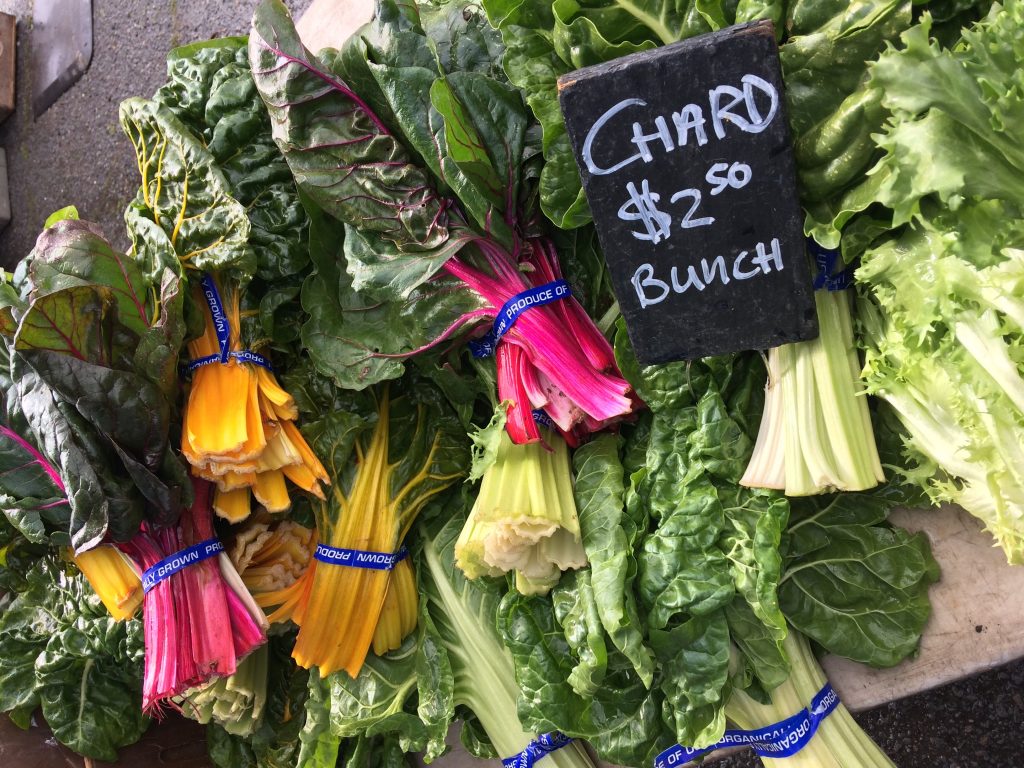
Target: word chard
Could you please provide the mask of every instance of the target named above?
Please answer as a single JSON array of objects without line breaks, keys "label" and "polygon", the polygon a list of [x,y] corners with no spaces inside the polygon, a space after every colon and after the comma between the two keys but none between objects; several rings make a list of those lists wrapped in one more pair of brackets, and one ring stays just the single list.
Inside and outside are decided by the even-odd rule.
[{"label": "word chard", "polygon": [[815,337],[817,328],[780,73],[772,23],[753,22],[579,70],[559,78],[560,103],[612,281],[638,360],[646,364],[763,348]]}]

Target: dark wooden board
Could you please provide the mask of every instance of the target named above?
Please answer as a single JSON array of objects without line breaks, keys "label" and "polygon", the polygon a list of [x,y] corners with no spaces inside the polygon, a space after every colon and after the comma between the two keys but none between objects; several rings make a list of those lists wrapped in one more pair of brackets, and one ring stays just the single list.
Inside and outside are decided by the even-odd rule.
[{"label": "dark wooden board", "polygon": [[772,23],[760,20],[569,73],[559,80],[560,102],[612,280],[638,359],[647,364],[773,346],[816,337],[817,326],[778,56]]}]

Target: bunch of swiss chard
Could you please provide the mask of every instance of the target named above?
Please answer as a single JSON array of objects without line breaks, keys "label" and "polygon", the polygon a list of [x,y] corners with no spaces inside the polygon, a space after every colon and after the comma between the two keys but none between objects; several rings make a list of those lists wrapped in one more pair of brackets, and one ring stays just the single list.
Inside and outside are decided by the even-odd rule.
[{"label": "bunch of swiss chard", "polygon": [[[336,52],[326,51],[318,59],[303,47],[282,3],[266,0],[256,10],[249,46],[253,75],[271,116],[275,139],[291,168],[300,192],[314,204],[345,224],[343,265],[319,264],[302,288],[302,303],[309,314],[301,338],[316,367],[342,387],[360,388],[401,375],[404,360],[496,317],[505,303],[528,288],[551,285],[564,277],[555,243],[538,227],[536,184],[541,158],[538,133],[516,88],[507,82],[498,66],[502,54],[500,40],[479,13],[455,3],[434,6],[381,2],[375,19]],[[589,433],[632,412],[629,386],[618,374],[610,345],[575,298],[569,297],[526,311],[496,345],[499,400],[508,402],[508,432],[519,443],[541,439],[532,411],[542,408],[564,434]],[[568,243],[569,252],[591,245],[583,238]]]},{"label": "bunch of swiss chard", "polygon": [[[590,568],[564,577],[549,598],[525,597],[511,590],[499,606],[499,628],[515,660],[523,726],[587,738],[603,758],[620,764],[647,765],[671,743],[703,746],[719,740],[727,720],[748,728],[784,719],[795,702],[814,695],[807,680],[825,681],[799,635],[805,635],[827,650],[877,666],[891,666],[913,652],[929,612],[927,588],[938,576],[926,539],[884,524],[889,508],[912,499],[892,485],[871,493],[789,501],[776,492],[743,488],[737,484],[752,450],[760,397],[760,361],[751,354],[640,369],[630,358],[624,332],[617,340],[622,368],[652,412],[620,437],[604,435],[575,451],[576,497]],[[811,765],[889,765],[845,714],[828,727],[834,732],[809,746]],[[846,744],[859,744],[872,761],[852,762]],[[773,702],[773,707],[756,710],[756,702]]]}]

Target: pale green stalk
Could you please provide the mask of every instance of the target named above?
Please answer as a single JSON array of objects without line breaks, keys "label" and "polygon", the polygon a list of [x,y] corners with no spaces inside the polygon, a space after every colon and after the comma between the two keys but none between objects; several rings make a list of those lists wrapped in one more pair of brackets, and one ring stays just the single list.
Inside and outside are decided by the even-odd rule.
[{"label": "pale green stalk", "polygon": [[[741,729],[750,730],[780,722],[810,705],[812,699],[827,682],[825,675],[813,654],[806,638],[791,628],[784,642],[784,649],[792,666],[789,678],[771,692],[772,705],[761,704],[741,691],[734,691],[726,707],[726,717]],[[787,758],[760,758],[766,768],[895,768],[894,764],[856,723],[842,702],[820,723],[817,731],[802,750]]]}]

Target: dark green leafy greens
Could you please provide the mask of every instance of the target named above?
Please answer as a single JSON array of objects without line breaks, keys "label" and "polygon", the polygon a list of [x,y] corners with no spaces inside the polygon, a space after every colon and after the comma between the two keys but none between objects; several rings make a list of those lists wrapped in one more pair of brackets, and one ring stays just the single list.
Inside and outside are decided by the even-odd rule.
[{"label": "dark green leafy greens", "polygon": [[[480,294],[449,274],[454,258],[462,270],[473,268],[505,281],[495,263],[517,264],[529,250],[527,238],[536,237],[539,134],[520,95],[497,66],[503,46],[478,9],[456,2],[422,5],[379,2],[375,19],[350,38],[339,52],[326,50],[318,58],[303,47],[282,3],[269,0],[256,9],[249,47],[254,77],[270,113],[275,139],[289,163],[314,221],[323,210],[325,227],[315,222],[310,246],[316,269],[303,285],[303,306],[309,314],[301,335],[317,369],[343,387],[360,388],[401,375],[407,358],[470,327],[494,312]],[[594,255],[593,238],[565,238],[563,257],[576,268],[568,271],[582,298],[597,304],[604,269]],[[345,223],[344,237],[329,234],[334,219]]]},{"label": "dark green leafy greens", "polygon": [[72,572],[52,554],[35,562],[27,574],[27,589],[16,597],[0,617],[0,708],[26,727],[30,713],[38,706],[58,741],[79,753],[99,760],[116,760],[117,749],[137,740],[149,725],[141,710],[142,628],[138,621],[118,622],[111,617],[82,575]]},{"label": "dark green leafy greens", "polygon": [[[174,521],[186,492],[184,469],[168,448],[176,374],[177,351],[184,337],[179,280],[167,270],[154,282],[146,279],[130,258],[116,253],[92,224],[68,218],[46,229],[20,268],[21,306],[12,311],[12,332],[5,337],[12,386],[7,390],[6,425],[39,450],[60,477],[69,515],[53,533],[68,537],[77,550],[87,549],[107,536],[124,541],[135,532],[148,502],[151,520]],[[37,538],[42,535],[39,519],[23,524],[25,535]]]},{"label": "dark green leafy greens", "polygon": [[618,344],[621,367],[653,411],[621,437],[603,436],[576,451],[576,498],[592,573],[567,575],[549,598],[526,598],[512,592],[501,601],[498,626],[515,661],[523,725],[586,738],[604,759],[621,764],[648,765],[660,750],[675,742],[696,745],[717,741],[729,715],[732,693],[739,688],[761,701],[791,673],[784,641],[793,626],[828,650],[880,666],[893,665],[913,651],[928,615],[927,588],[938,574],[925,540],[884,524],[889,508],[909,498],[893,485],[871,493],[795,501],[792,516],[789,502],[778,493],[741,488],[736,484],[752,449],[763,383],[759,357],[742,355],[639,369],[621,336]]},{"label": "dark green leafy greens", "polygon": [[893,666],[915,651],[921,631],[931,611],[926,589],[940,574],[924,533],[911,534],[902,529],[883,524],[892,506],[904,499],[882,491],[874,493],[839,494],[823,499],[813,497],[792,501],[793,513],[787,535],[785,572],[779,586],[780,605],[791,625],[833,653],[877,667]]},{"label": "dark green leafy greens", "polygon": [[[911,3],[906,0],[868,0],[851,4],[837,0],[780,2],[703,0],[680,2],[673,0],[585,0],[569,3],[547,0],[483,0],[489,20],[501,30],[506,50],[503,62],[508,78],[520,88],[543,129],[544,167],[539,184],[543,212],[559,227],[574,228],[591,220],[557,100],[557,78],[573,70],[759,18],[771,18],[776,25],[802,196],[808,213],[807,224],[821,240],[829,240],[827,223],[846,190],[858,184],[878,153],[869,135],[880,128],[883,116],[877,95],[865,90],[867,64],[912,23]],[[941,3],[943,18],[955,27],[983,3]]]}]

